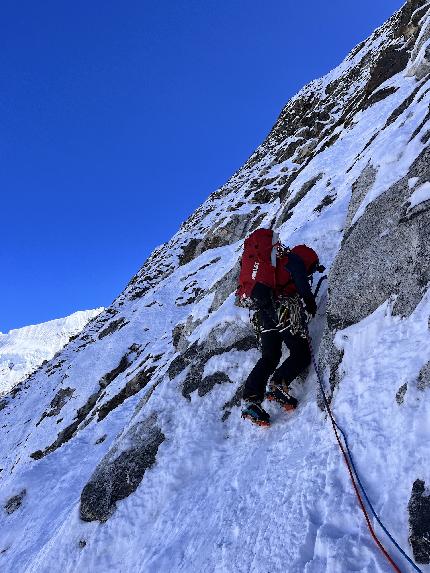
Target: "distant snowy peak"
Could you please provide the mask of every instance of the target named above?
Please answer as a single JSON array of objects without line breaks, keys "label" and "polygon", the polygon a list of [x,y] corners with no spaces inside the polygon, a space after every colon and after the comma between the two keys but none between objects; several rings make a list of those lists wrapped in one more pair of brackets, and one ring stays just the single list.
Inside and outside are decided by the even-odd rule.
[{"label": "distant snowy peak", "polygon": [[25,378],[46,360],[50,360],[58,351],[62,349],[72,336],[79,334],[89,321],[100,314],[103,308],[98,308],[93,310],[81,311],[76,312],[69,316],[34,325],[12,330],[6,334],[0,333],[0,395],[8,392],[19,382]]}]

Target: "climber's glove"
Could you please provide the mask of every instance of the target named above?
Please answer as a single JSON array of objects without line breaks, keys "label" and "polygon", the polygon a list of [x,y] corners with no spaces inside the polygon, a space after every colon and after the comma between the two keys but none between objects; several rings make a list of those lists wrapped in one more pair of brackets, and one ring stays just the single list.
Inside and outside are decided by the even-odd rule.
[{"label": "climber's glove", "polygon": [[313,317],[316,315],[317,307],[314,296],[309,296],[304,299],[304,300],[306,311]]}]

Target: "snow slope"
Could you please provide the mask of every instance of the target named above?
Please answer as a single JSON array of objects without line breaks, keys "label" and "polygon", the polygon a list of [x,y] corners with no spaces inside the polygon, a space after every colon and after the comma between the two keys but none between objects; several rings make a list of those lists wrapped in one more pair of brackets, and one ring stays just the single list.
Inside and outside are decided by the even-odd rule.
[{"label": "snow slope", "polygon": [[24,379],[44,362],[49,360],[64,347],[72,336],[76,336],[90,320],[99,314],[104,309],[100,308],[93,310],[76,312],[65,318],[56,319],[43,323],[12,330],[6,334],[0,333],[0,395],[7,393],[19,382]]},{"label": "snow slope", "polygon": [[[380,573],[392,570],[372,541],[321,403],[314,369],[293,384],[301,406],[290,416],[268,404],[274,425],[267,431],[240,420],[240,387],[259,356],[247,311],[234,306],[235,281],[244,237],[257,226],[273,224],[287,245],[304,242],[315,248],[329,271],[329,282],[321,291],[317,316],[310,326],[313,345],[335,415],[348,435],[356,464],[379,516],[411,557],[426,562],[426,539],[421,540],[422,553],[411,549],[408,507],[416,480],[430,484],[429,398],[430,230],[426,190],[430,177],[430,90],[424,34],[430,20],[430,2],[411,0],[324,78],[312,82],[286,104],[268,137],[244,165],[186,221],[168,243],[157,248],[119,297],[55,357],[0,402],[0,503],[0,567],[6,572],[238,572],[343,573],[350,571]],[[374,525],[403,572],[412,570]],[[425,562],[420,571],[430,571]]]}]

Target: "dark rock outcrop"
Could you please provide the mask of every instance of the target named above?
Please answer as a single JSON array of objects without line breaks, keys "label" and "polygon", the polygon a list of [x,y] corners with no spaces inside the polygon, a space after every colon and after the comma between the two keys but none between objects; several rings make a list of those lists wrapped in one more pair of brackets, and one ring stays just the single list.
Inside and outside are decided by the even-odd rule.
[{"label": "dark rock outcrop", "polygon": [[199,384],[199,396],[204,396],[213,389],[215,385],[220,384],[228,383],[232,383],[228,376],[223,372],[216,372],[203,378]]},{"label": "dark rock outcrop", "polygon": [[27,492],[24,488],[20,493],[12,497],[8,500],[4,506],[5,511],[9,515],[13,513],[22,505],[24,497],[25,497]]},{"label": "dark rock outcrop", "polygon": [[130,364],[129,357],[129,353],[128,353],[122,357],[119,363],[115,368],[108,372],[99,380],[99,384],[101,388],[106,388],[118,375],[122,373],[128,368]]},{"label": "dark rock outcrop", "polygon": [[[80,514],[81,519],[85,521],[96,521],[105,522],[115,510],[117,501],[125,498],[135,491],[142,481],[145,473],[155,462],[159,446],[164,441],[165,437],[157,423],[155,414],[148,419],[133,426],[116,446],[112,448],[100,463],[81,493]],[[126,444],[127,448],[122,450],[122,444]]]},{"label": "dark rock outcrop", "polygon": [[179,323],[173,328],[172,335],[172,343],[174,347],[177,352],[179,349],[179,343],[183,336],[185,325],[184,323]]},{"label": "dark rock outcrop", "polygon": [[[334,338],[335,330],[332,330],[326,325],[319,348],[318,359],[318,366],[321,373],[328,371],[328,381],[332,392],[339,383],[341,379],[342,374],[339,368],[343,358],[343,352],[338,349],[334,343]],[[318,387],[317,400],[319,408],[323,411],[325,408],[323,396],[319,388]],[[329,396],[329,401],[332,399]]]},{"label": "dark rock outcrop", "polygon": [[322,200],[320,204],[316,207],[315,207],[314,211],[318,212],[322,212],[323,209],[328,206],[332,204],[336,199],[336,195],[326,195]]},{"label": "dark rock outcrop", "polygon": [[74,395],[75,389],[68,387],[66,388],[61,388],[56,394],[50,404],[50,409],[42,414],[41,419],[36,423],[36,427],[41,423],[44,418],[58,415],[63,407],[70,399]]},{"label": "dark rock outcrop", "polygon": [[[76,435],[77,432],[88,424],[95,415],[96,412],[92,412],[97,403],[102,399],[105,394],[105,388],[117,378],[121,374],[125,372],[142,350],[138,344],[132,344],[128,349],[127,353],[122,357],[117,367],[103,375],[99,381],[99,387],[97,391],[92,393],[87,400],[84,405],[77,409],[73,422],[59,432],[55,441],[43,450],[38,450],[30,454],[31,458],[37,460],[54,451],[63,445]],[[126,383],[122,390],[115,396],[98,409],[99,415],[99,421],[104,418],[107,414],[131,396],[138,392],[148,381],[148,379],[143,380],[141,372]],[[47,414],[44,414],[39,422],[40,423]]]},{"label": "dark rock outcrop", "polygon": [[204,377],[205,366],[209,359],[229,352],[233,350],[246,351],[257,347],[257,341],[251,327],[234,323],[226,324],[214,328],[203,343],[199,344],[195,342],[173,360],[168,369],[169,378],[173,379],[188,367],[188,372],[182,387],[182,395],[189,400],[192,392],[197,390],[199,396],[204,396],[217,384],[231,381],[225,373],[217,372],[210,376]]},{"label": "dark rock outcrop", "polygon": [[235,242],[240,239],[245,237],[250,227],[252,218],[258,212],[258,208],[253,214],[233,214],[226,224],[217,226],[210,230],[206,235],[199,250],[203,252],[207,250],[224,246]]},{"label": "dark rock outcrop", "polygon": [[365,102],[363,106],[363,110],[381,101],[396,92],[399,88],[392,86],[391,87],[383,88],[373,92],[369,98]]},{"label": "dark rock outcrop", "polygon": [[430,564],[430,492],[426,491],[424,481],[417,479],[413,484],[410,500],[408,505],[409,517],[409,525],[410,533],[409,540],[412,548],[415,561],[420,564]]},{"label": "dark rock outcrop", "polygon": [[179,257],[179,264],[180,266],[184,265],[188,263],[196,257],[197,248],[199,247],[202,241],[201,239],[197,239],[193,238],[187,244],[182,247],[182,252]]},{"label": "dark rock outcrop", "polygon": [[186,285],[183,290],[179,297],[175,300],[175,304],[179,307],[184,306],[191,304],[197,300],[200,294],[204,293],[203,289],[199,286],[197,280],[193,280]]},{"label": "dark rock outcrop", "polygon": [[396,401],[399,405],[403,404],[405,395],[407,391],[407,387],[408,387],[407,383],[404,383],[399,389],[396,394]]},{"label": "dark rock outcrop", "polygon": [[100,391],[91,394],[83,406],[77,410],[74,420],[69,425],[59,432],[55,441],[43,450],[38,450],[30,454],[30,457],[35,460],[38,460],[51,453],[66,443],[75,435],[79,428],[79,427],[94,407],[100,395]]},{"label": "dark rock outcrop", "polygon": [[128,398],[136,394],[148,384],[151,379],[151,375],[157,367],[152,366],[139,372],[131,379],[127,381],[125,385],[120,391],[120,392],[101,406],[98,411],[98,420],[100,421],[106,417],[109,413],[120,405]]},{"label": "dark rock outcrop", "polygon": [[[429,46],[424,46],[430,37],[430,21],[424,22],[419,37],[415,43],[411,53],[410,60],[407,71],[407,75],[412,76],[419,80],[426,76],[430,71],[430,50]],[[411,19],[410,27],[416,31],[419,30],[419,24],[421,19],[424,15],[429,6],[423,5],[420,10],[417,10]]]},{"label": "dark rock outcrop", "polygon": [[377,59],[373,65],[370,74],[370,78],[366,86],[365,90],[368,94],[374,92],[378,87],[390,78],[401,71],[404,70],[409,59],[409,54],[406,48],[400,49],[398,47],[391,45],[379,53],[379,54]]},{"label": "dark rock outcrop", "polygon": [[129,322],[124,318],[122,317],[118,319],[111,321],[106,328],[105,328],[99,333],[98,338],[101,339],[119,330],[125,326]]},{"label": "dark rock outcrop", "polygon": [[[292,212],[293,210],[315,185],[323,177],[323,173],[320,173],[302,185],[300,189],[287,203],[278,219],[278,224],[281,224],[289,219],[288,214]],[[281,191],[281,198],[285,198],[289,190],[289,183]]]},{"label": "dark rock outcrop", "polygon": [[419,373],[417,386],[419,390],[423,390],[430,387],[430,361],[429,361],[422,367]]},{"label": "dark rock outcrop", "polygon": [[224,415],[223,413],[222,420],[223,422],[227,420],[231,413],[232,407],[239,407],[242,397],[245,383],[242,383],[236,390],[234,394],[231,399],[226,402],[223,407]]}]

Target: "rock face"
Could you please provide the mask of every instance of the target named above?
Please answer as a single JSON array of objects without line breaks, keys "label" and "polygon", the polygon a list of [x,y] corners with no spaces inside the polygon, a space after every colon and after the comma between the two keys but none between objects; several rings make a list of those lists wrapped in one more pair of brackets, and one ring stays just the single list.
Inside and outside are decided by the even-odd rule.
[{"label": "rock face", "polygon": [[411,544],[415,561],[420,564],[430,564],[430,558],[430,492],[426,491],[424,481],[417,479],[413,484],[410,501],[408,506],[409,516],[410,533],[409,540]]},{"label": "rock face", "polygon": [[154,464],[159,446],[164,441],[165,437],[156,423],[156,415],[132,427],[126,435],[123,440],[129,446],[123,451],[120,445],[110,451],[108,455],[104,458],[96,469],[90,480],[85,486],[81,495],[80,516],[83,521],[106,521],[115,509],[117,501],[125,498],[135,491],[141,482],[146,471]]},{"label": "rock face", "polygon": [[342,328],[359,321],[370,314],[388,298],[392,295],[398,296],[393,311],[403,316],[408,316],[419,302],[430,279],[430,239],[429,210],[423,210],[415,215],[407,212],[407,204],[410,193],[407,180],[417,176],[421,182],[430,180],[430,151],[427,147],[410,168],[408,175],[400,180],[370,205],[355,225],[347,230],[342,246],[335,260],[330,273],[330,297],[328,307],[328,322],[331,327]]},{"label": "rock face", "polygon": [[341,353],[331,344],[336,331],[358,322],[369,315],[388,298],[395,296],[393,312],[404,317],[410,315],[422,298],[430,280],[430,202],[414,210],[409,210],[410,187],[407,182],[413,179],[419,184],[430,180],[430,151],[427,146],[413,163],[407,174],[368,206],[356,223],[352,223],[356,211],[375,178],[375,170],[368,165],[352,187],[352,196],[349,206],[346,231],[340,248],[329,274],[329,300],[327,308],[327,324],[320,352],[320,362],[330,366],[332,386],[337,384],[337,369],[341,360]]}]

